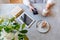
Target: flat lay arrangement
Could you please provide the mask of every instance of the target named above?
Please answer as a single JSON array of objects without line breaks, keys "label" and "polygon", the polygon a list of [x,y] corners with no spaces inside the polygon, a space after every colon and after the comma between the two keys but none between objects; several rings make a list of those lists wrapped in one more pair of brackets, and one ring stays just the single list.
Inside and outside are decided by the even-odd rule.
[{"label": "flat lay arrangement", "polygon": [[[55,6],[55,3],[54,0],[47,0],[46,2],[45,0],[41,0],[41,3],[45,3],[45,5],[44,5],[45,7],[44,8],[42,7],[44,9],[40,10],[40,14],[38,10],[39,8],[38,7],[39,7],[39,5],[37,5],[37,7],[34,6],[33,4],[35,3],[38,3],[38,1],[34,1],[34,2],[32,2],[32,0],[30,0],[30,3],[29,0],[26,1],[26,0],[23,1],[23,0],[20,1],[20,0],[17,1],[17,0],[14,1],[14,0],[10,0],[10,4],[12,4],[13,3],[13,5],[9,7],[12,7],[14,5],[14,3],[17,3],[17,4],[15,4],[15,6],[12,9],[9,10],[10,11],[9,13],[11,14],[10,14],[3,16],[0,17],[0,40],[31,40],[29,39],[28,34],[29,33],[29,29],[31,31],[32,30],[32,32],[35,30],[32,30],[32,29],[34,29],[34,26],[35,26],[35,28],[36,30],[35,31],[37,31],[38,33],[41,33],[41,34],[46,34],[46,33],[49,33],[50,30],[51,28],[50,22],[47,21],[47,20],[45,20],[44,18],[48,17],[49,18],[51,12],[53,12],[51,9],[53,9],[53,6]],[[25,5],[20,7],[20,5],[19,6],[17,4],[24,4]],[[39,18],[39,14],[41,15],[41,17],[43,17],[43,18]],[[5,8],[1,8],[4,9],[6,11],[6,9]],[[2,11],[1,13],[3,13]],[[38,16],[37,18],[36,16]],[[38,35],[37,33],[36,35]],[[32,3],[34,3],[32,4]],[[7,6],[6,7],[7,8]],[[26,11],[26,10],[28,10]],[[29,11],[31,11],[29,12]],[[33,28],[31,29],[31,28]],[[31,34],[30,35],[31,36]],[[39,0],[40,1],[40,0]],[[27,1],[28,1],[28,2]],[[9,4],[8,4],[9,5]],[[16,5],[17,5],[17,6]],[[41,6],[41,5],[40,5]],[[7,12],[8,13],[8,12]],[[32,13],[32,14],[31,14]],[[30,14],[31,14],[31,15]],[[35,18],[34,17],[35,17]],[[39,19],[39,20],[38,19]],[[33,25],[34,25],[34,26]],[[33,27],[32,27],[33,26]],[[32,33],[33,34],[33,33]],[[34,34],[35,35],[35,34]],[[33,38],[33,37],[32,37]]]}]

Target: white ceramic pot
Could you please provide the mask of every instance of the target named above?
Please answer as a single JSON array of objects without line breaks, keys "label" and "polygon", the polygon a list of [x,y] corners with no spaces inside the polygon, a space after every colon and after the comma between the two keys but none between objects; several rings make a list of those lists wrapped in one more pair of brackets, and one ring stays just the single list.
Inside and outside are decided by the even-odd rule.
[{"label": "white ceramic pot", "polygon": [[3,30],[1,34],[3,35],[1,36],[5,39],[3,40],[10,40],[14,37],[14,33],[8,33],[4,31],[6,30]]}]

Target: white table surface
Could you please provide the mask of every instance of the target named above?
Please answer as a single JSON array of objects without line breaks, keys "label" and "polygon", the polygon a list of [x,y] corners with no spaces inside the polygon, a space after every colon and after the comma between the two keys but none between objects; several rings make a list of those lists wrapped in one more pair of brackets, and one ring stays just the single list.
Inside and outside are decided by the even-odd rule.
[{"label": "white table surface", "polygon": [[[41,15],[42,9],[46,8],[45,7],[45,4],[35,4],[36,6],[35,7],[39,10],[39,14],[37,15],[33,15],[32,13],[27,6],[19,4],[13,4],[15,5],[11,4],[0,4],[0,15],[4,15],[8,14],[11,15],[9,14],[12,9],[17,6],[18,6],[24,9],[26,13],[28,13],[32,18],[33,16],[34,21],[35,20],[37,21],[32,25],[30,29],[28,29],[28,33],[27,34],[29,38],[29,40],[60,40],[60,7],[59,0],[56,0],[56,4],[52,9],[52,15],[48,17],[44,17]],[[39,33],[36,28],[36,23],[38,20],[42,20],[40,19],[48,21],[50,23],[51,27],[50,31],[48,33],[44,34]]]}]

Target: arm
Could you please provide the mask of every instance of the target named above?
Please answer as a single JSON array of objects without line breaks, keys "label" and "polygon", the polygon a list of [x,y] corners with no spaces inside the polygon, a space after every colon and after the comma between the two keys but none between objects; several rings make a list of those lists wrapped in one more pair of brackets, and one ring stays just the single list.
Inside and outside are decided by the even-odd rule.
[{"label": "arm", "polygon": [[35,14],[38,14],[38,12],[36,8],[33,8],[35,7],[31,4],[29,0],[24,0],[24,4],[28,6],[33,13],[33,14],[37,15]]},{"label": "arm", "polygon": [[48,0],[46,6],[45,10],[44,8],[43,11],[42,15],[45,16],[49,16],[49,15],[51,11],[50,8],[51,10],[51,8],[54,4],[54,0]]},{"label": "arm", "polygon": [[23,3],[31,9],[34,9],[34,7],[30,2],[29,0],[23,0]]},{"label": "arm", "polygon": [[48,0],[46,5],[46,9],[51,9],[51,8],[54,4],[54,0]]}]

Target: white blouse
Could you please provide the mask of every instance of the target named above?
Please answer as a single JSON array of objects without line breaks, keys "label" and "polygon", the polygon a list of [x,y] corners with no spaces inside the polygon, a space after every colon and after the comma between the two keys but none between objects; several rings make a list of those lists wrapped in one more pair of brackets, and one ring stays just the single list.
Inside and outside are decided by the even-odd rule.
[{"label": "white blouse", "polygon": [[[23,2],[25,5],[29,5],[31,2],[33,3],[37,2],[35,3],[41,3],[45,1],[46,1],[46,0],[23,0]],[[48,3],[52,3],[50,4],[54,3],[54,0],[48,0],[47,1],[47,4]]]},{"label": "white blouse", "polygon": [[48,5],[48,3],[53,4],[54,2],[54,0],[48,0],[47,3]]},{"label": "white blouse", "polygon": [[30,1],[28,0],[23,0],[23,2],[25,5],[29,5],[30,3]]},{"label": "white blouse", "polygon": [[23,0],[23,2],[25,5],[29,5],[31,3],[41,3],[45,1],[46,0]]}]

